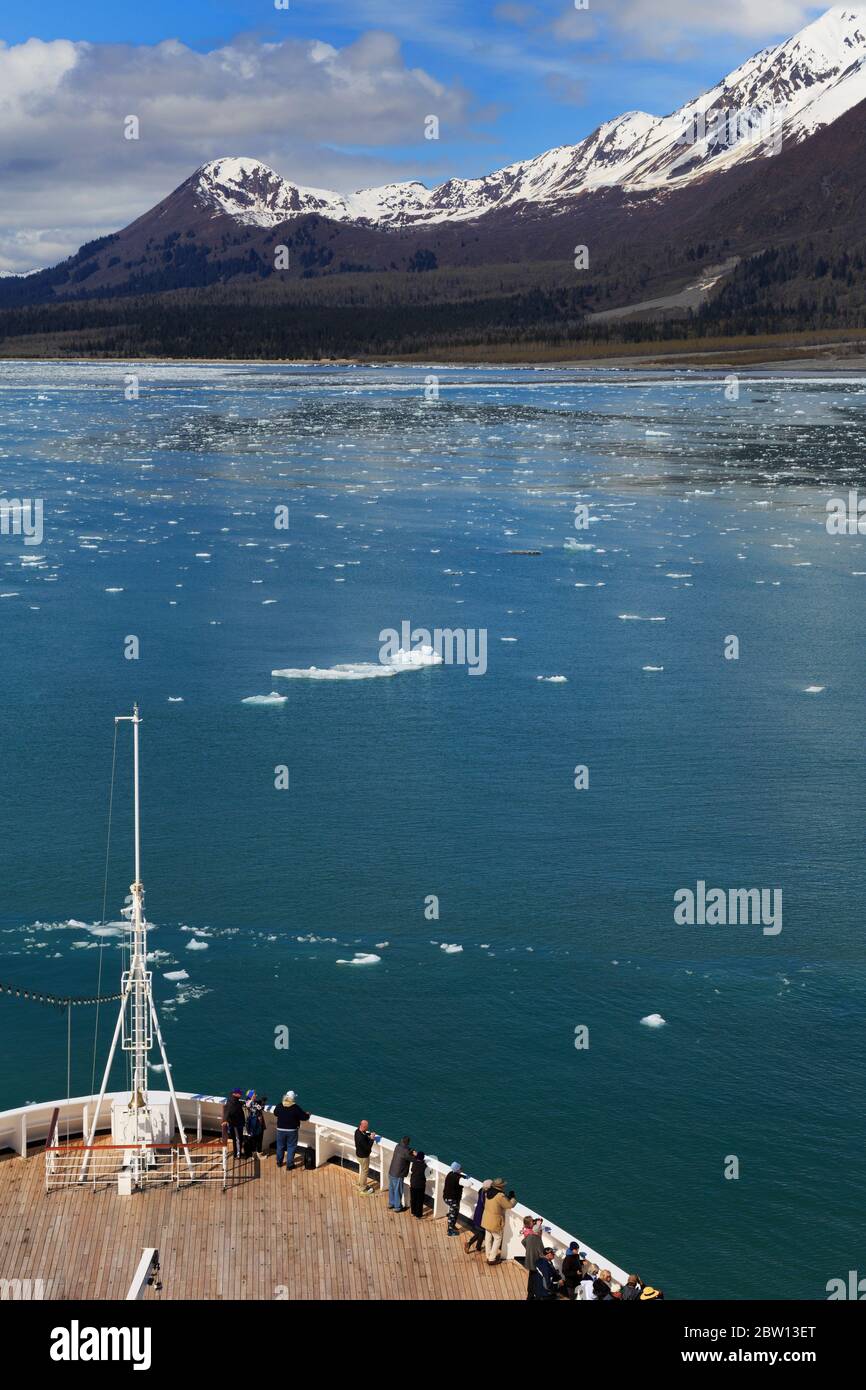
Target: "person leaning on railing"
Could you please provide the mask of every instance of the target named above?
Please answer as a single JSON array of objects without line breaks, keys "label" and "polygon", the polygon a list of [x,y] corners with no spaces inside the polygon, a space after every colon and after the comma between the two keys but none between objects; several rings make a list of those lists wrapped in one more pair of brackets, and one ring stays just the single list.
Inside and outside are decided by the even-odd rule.
[{"label": "person leaning on railing", "polygon": [[369,1185],[369,1176],[370,1156],[373,1145],[378,1139],[370,1130],[368,1121],[364,1118],[359,1124],[354,1136],[356,1155],[358,1159],[358,1186],[361,1193],[367,1195],[372,1190]]},{"label": "person leaning on railing", "polygon": [[485,1203],[481,1224],[485,1232],[484,1248],[488,1264],[497,1264],[501,1259],[501,1249],[507,1212],[516,1205],[517,1199],[513,1191],[505,1195],[505,1180],[497,1177],[492,1183],[490,1192]]},{"label": "person leaning on railing", "polygon": [[300,1124],[311,1117],[297,1102],[294,1091],[287,1091],[274,1111],[276,1124],[276,1168],[282,1168],[284,1157],[287,1172],[294,1167],[294,1159],[297,1146]]},{"label": "person leaning on railing", "polygon": [[466,1253],[480,1253],[484,1247],[485,1231],[482,1223],[482,1219],[485,1203],[492,1186],[492,1180],[486,1179],[481,1183],[472,1220],[473,1233],[464,1248]]}]

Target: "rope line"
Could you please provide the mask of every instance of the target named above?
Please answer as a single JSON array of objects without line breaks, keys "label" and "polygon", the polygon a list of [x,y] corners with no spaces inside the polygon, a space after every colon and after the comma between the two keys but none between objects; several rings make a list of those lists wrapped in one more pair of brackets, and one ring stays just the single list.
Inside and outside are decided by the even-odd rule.
[{"label": "rope line", "polygon": [[96,1005],[103,1003],[120,1001],[124,996],[120,993],[107,996],[81,997],[61,997],[45,994],[19,986],[10,985],[0,982],[0,994],[48,1005],[64,1009],[74,1007]]},{"label": "rope line", "polygon": [[[108,887],[113,801],[115,781],[117,738],[118,725],[115,721],[108,815],[101,924],[105,925]],[[95,1081],[97,1058],[99,1019],[99,991],[101,990],[105,937],[100,937],[98,958],[97,1001],[94,1025],[91,1092],[95,1091]]]}]

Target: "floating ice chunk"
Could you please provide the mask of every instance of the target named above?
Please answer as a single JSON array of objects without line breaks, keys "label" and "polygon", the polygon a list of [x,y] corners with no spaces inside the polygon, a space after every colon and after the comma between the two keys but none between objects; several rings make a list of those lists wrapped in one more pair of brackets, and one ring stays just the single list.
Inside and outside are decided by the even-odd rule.
[{"label": "floating ice chunk", "polygon": [[647,616],[628,613],[622,613],[617,615],[620,620],[633,621],[661,622],[666,621],[666,616]]},{"label": "floating ice chunk", "polygon": [[336,964],[340,965],[363,966],[379,963],[382,958],[378,955],[373,953],[355,952],[353,959],[337,959]]},{"label": "floating ice chunk", "polygon": [[179,703],[184,701],[184,697],[167,697],[167,701],[170,703]]},{"label": "floating ice chunk", "polygon": [[815,694],[823,692],[826,688],[824,685],[810,685],[804,688],[804,693],[808,693]]},{"label": "floating ice chunk", "polygon": [[440,950],[448,954],[454,954],[463,952],[463,946],[456,943],[440,943]]},{"label": "floating ice chunk", "polygon": [[252,705],[280,705],[286,702],[288,697],[277,692],[272,692],[267,695],[256,695],[244,698],[241,703]]},{"label": "floating ice chunk", "polygon": [[536,677],[536,680],[541,682],[556,683],[566,683],[568,678],[563,675],[557,675],[545,676],[541,675]]},{"label": "floating ice chunk", "polygon": [[643,671],[652,672],[661,672],[665,669],[663,666],[649,665],[644,665],[642,668]]},{"label": "floating ice chunk", "polygon": [[644,1017],[640,1020],[641,1024],[654,1028],[658,1028],[665,1025],[666,1021],[659,1013],[653,1013]]},{"label": "floating ice chunk", "polygon": [[121,593],[125,590],[121,587],[109,587],[104,590],[105,593],[114,594]]},{"label": "floating ice chunk", "polygon": [[173,982],[179,982],[190,978],[188,972],[183,969],[165,972],[164,971],[163,978]]},{"label": "floating ice chunk", "polygon": [[194,938],[187,943],[186,950],[206,950],[209,948],[206,942]]},{"label": "floating ice chunk", "polygon": [[329,668],[294,668],[274,669],[271,673],[274,678],[322,680],[354,680],[392,677],[403,671],[417,670],[443,663],[444,658],[431,646],[425,644],[409,650],[400,649],[388,661],[372,662],[341,663]]}]

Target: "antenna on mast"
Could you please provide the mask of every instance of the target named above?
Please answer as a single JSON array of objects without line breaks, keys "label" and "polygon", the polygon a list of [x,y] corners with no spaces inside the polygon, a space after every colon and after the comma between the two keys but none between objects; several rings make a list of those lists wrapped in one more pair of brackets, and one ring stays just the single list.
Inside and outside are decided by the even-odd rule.
[{"label": "antenna on mast", "polygon": [[[130,886],[131,906],[125,913],[129,919],[129,966],[122,974],[120,1008],[82,1164],[80,1178],[85,1176],[119,1038],[122,1050],[132,1055],[132,1093],[127,1105],[116,1099],[112,1109],[112,1140],[126,1146],[125,1166],[131,1169],[134,1183],[139,1186],[155,1161],[153,1145],[170,1141],[175,1122],[189,1167],[192,1163],[152,993],[152,973],[147,967],[147,923],[144,911],[144,889],[141,877],[139,745],[139,728],[142,722],[137,702],[130,716],[115,716],[115,725],[130,721],[133,731],[134,881]],[[155,1034],[157,1040],[169,1090],[169,1099],[150,1099],[148,1091],[148,1061]]]}]

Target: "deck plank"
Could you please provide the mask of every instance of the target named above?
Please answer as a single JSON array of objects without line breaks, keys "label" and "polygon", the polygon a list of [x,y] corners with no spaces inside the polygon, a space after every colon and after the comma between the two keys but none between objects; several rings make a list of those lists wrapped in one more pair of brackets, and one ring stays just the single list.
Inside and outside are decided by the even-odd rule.
[{"label": "deck plank", "polygon": [[448,1239],[445,1219],[433,1220],[429,1208],[422,1221],[387,1211],[387,1193],[359,1194],[356,1173],[333,1163],[311,1172],[299,1167],[289,1173],[277,1170],[273,1154],[261,1160],[256,1176],[252,1160],[229,1168],[229,1188],[224,1194],[219,1181],[176,1190],[169,1184],[124,1198],[111,1187],[58,1189],[45,1194],[42,1152],[34,1150],[27,1158],[0,1157],[0,1278],[43,1279],[50,1298],[123,1299],[144,1247],[155,1246],[160,1250],[162,1292],[149,1290],[146,1297],[188,1300],[274,1299],[283,1285],[290,1300],[416,1300],[523,1299],[525,1272],[513,1263],[489,1268],[483,1257],[464,1254],[464,1238]]}]

